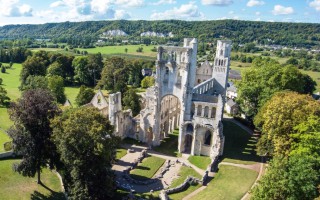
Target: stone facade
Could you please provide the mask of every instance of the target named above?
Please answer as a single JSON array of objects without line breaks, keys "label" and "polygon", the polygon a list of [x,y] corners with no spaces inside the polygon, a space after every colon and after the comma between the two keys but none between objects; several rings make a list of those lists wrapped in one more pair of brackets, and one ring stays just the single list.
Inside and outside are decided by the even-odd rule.
[{"label": "stone facade", "polygon": [[[175,128],[179,127],[179,142],[178,146],[179,152],[189,153],[193,155],[204,155],[209,156],[213,159],[222,154],[223,150],[224,140],[222,122],[223,112],[226,93],[227,80],[230,63],[231,41],[218,41],[214,63],[212,65],[208,62],[203,63],[197,68],[197,40],[188,38],[184,40],[184,47],[159,46],[156,64],[156,75],[155,86],[148,88],[145,97],[145,108],[140,112],[139,129],[138,139],[151,145],[156,146],[160,144],[162,138],[164,137]],[[198,78],[200,80],[198,85]]]},{"label": "stone facade", "polygon": [[218,156],[222,155],[224,143],[223,126],[221,121],[223,116],[224,104],[226,100],[227,79],[229,71],[230,61],[231,41],[218,41],[214,63],[204,62],[197,67],[197,40],[194,38],[185,38],[183,47],[167,46],[159,46],[156,63],[155,86],[148,88],[142,99],[143,108],[138,116],[132,117],[131,110],[122,111],[121,98],[121,93],[110,94],[107,100],[100,91],[96,94],[89,105],[96,107],[105,115],[109,118],[111,124],[115,126],[115,134],[122,138],[127,137],[135,138],[152,146],[156,146],[160,145],[162,139],[175,129],[179,128],[178,147],[179,152],[194,155],[201,155],[210,156],[213,161],[217,160]]}]

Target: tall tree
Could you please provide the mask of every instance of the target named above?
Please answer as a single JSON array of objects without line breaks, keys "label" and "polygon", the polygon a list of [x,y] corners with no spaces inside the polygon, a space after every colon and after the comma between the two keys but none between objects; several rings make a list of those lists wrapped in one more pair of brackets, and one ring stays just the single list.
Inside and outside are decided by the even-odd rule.
[{"label": "tall tree", "polygon": [[80,106],[81,106],[90,102],[94,96],[95,94],[94,90],[91,88],[85,87],[87,86],[82,85],[80,88],[78,95],[76,96],[76,100],[75,100],[77,105]]},{"label": "tall tree", "polygon": [[107,118],[100,114],[97,109],[90,107],[84,107],[67,111],[61,116],[54,119],[52,123],[54,141],[61,156],[61,160],[66,167],[66,171],[70,176],[70,180],[66,182],[69,199],[90,199],[94,200],[105,199],[111,199],[115,191],[114,175],[111,169],[112,162],[115,158],[115,150],[117,143],[117,141],[112,134],[113,128]]},{"label": "tall tree", "polygon": [[281,92],[277,93],[263,106],[254,120],[255,125],[262,128],[262,136],[259,140],[257,147],[258,153],[261,155],[267,154],[272,155],[284,156],[289,154],[291,150],[291,146],[293,142],[292,133],[294,133],[294,127],[307,120],[310,115],[320,116],[320,103],[316,101],[310,96],[287,91],[288,92]]},{"label": "tall tree", "polygon": [[124,93],[123,101],[125,108],[130,109],[132,110],[133,116],[135,116],[139,113],[141,109],[140,102],[140,96],[136,93],[135,89],[131,88],[129,90]]},{"label": "tall tree", "polygon": [[20,78],[21,84],[20,88],[23,88],[24,85],[28,76],[32,75],[45,76],[47,68],[49,65],[50,64],[49,59],[48,53],[44,51],[38,51],[40,52],[36,52],[33,56],[30,57],[23,63],[22,68],[20,75]]},{"label": "tall tree", "polygon": [[254,189],[253,188],[251,199],[256,200],[266,200],[275,199],[279,200],[296,199],[302,199],[311,200],[318,196],[317,187],[319,183],[318,174],[313,161],[310,157],[304,156],[300,156],[296,155],[288,158],[276,157],[271,161],[265,174]]},{"label": "tall tree", "polygon": [[7,105],[10,100],[11,99],[7,96],[7,92],[1,85],[0,88],[0,106],[4,106]]},{"label": "tall tree", "polygon": [[13,141],[14,151],[22,155],[22,161],[16,166],[16,170],[24,176],[34,177],[37,172],[37,179],[39,185],[41,182],[40,176],[41,168],[46,167],[48,163],[52,168],[54,159],[56,158],[55,149],[55,145],[52,143],[51,138],[52,129],[50,127],[50,121],[56,114],[60,112],[51,93],[47,90],[39,89],[30,89],[32,90],[25,91],[20,99],[12,104],[9,110],[10,119],[14,121],[14,125],[9,129],[8,133]]},{"label": "tall tree", "polygon": [[19,89],[23,91],[25,90],[41,88],[42,89],[48,89],[48,82],[46,78],[47,77],[41,76],[32,75],[28,76],[23,86]]},{"label": "tall tree", "polygon": [[65,103],[66,99],[65,91],[64,86],[64,80],[61,76],[53,75],[54,76],[50,76],[46,79],[48,79],[48,87],[49,89],[56,98],[58,103],[62,104]]},{"label": "tall tree", "polygon": [[273,60],[268,58],[269,59],[256,58],[253,62],[252,68],[243,72],[241,81],[237,83],[238,93],[238,99],[241,108],[247,116],[255,116],[258,112],[261,107],[271,98],[274,93],[284,90],[288,90],[295,91],[302,94],[310,94],[314,91],[316,83],[307,75],[303,74],[295,67],[291,65],[286,66],[282,67],[280,64]]}]

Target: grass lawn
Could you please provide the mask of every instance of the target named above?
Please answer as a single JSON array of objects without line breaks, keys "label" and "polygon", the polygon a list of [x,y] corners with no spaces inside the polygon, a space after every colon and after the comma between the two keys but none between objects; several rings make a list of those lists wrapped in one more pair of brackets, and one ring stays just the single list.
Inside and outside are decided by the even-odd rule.
[{"label": "grass lawn", "polygon": [[256,143],[256,139],[237,125],[231,122],[227,121],[223,121],[223,129],[225,137],[225,140],[223,156],[223,161],[226,162],[245,164],[255,164],[255,163],[260,161],[260,157],[256,155],[255,148]]},{"label": "grass lawn", "polygon": [[78,95],[80,87],[65,87],[65,93],[67,98],[67,100],[68,98],[71,103],[73,107],[77,107],[76,103],[75,102],[76,96]]},{"label": "grass lawn", "polygon": [[314,92],[320,92],[320,72],[316,72],[312,71],[301,70],[301,72],[302,72],[309,75],[313,80],[317,82],[316,91]]},{"label": "grass lawn", "polygon": [[118,160],[127,154],[127,149],[122,148],[118,148],[116,151],[116,160]]},{"label": "grass lawn", "polygon": [[208,166],[211,162],[211,161],[210,157],[206,156],[189,156],[188,160],[193,164],[199,168],[205,170],[206,170]]},{"label": "grass lawn", "polygon": [[[156,57],[157,52],[153,52],[150,50],[154,48],[154,47],[158,48],[157,47],[156,45],[148,45],[150,46],[142,45],[124,45],[122,46],[109,46],[90,48],[85,49],[81,48],[77,48],[77,50],[83,51],[87,51],[89,53],[98,53],[100,52],[101,54],[128,54],[141,56]],[[143,52],[136,52],[139,46],[143,48]],[[127,53],[125,51],[126,47],[128,49]]]},{"label": "grass lawn", "polygon": [[135,179],[140,180],[148,179],[153,177],[154,175],[159,169],[163,164],[165,161],[166,160],[158,157],[150,156],[143,159],[142,163],[141,163],[134,169],[130,172],[130,176]]},{"label": "grass lawn", "polygon": [[[178,186],[184,182],[187,177],[188,176],[192,176],[201,179],[201,175],[200,175],[194,170],[191,167],[181,166],[181,168],[178,174],[179,174],[180,177],[174,180],[173,181],[170,187],[171,188],[177,187]],[[202,187],[199,185],[192,185],[188,187],[183,191],[182,192],[171,194],[169,195],[170,199],[175,200],[179,200],[191,193],[200,187]]]},{"label": "grass lawn", "polygon": [[207,188],[197,194],[193,199],[202,200],[237,200],[241,199],[246,192],[250,189],[257,177],[258,173],[252,170],[231,166],[224,165],[220,165],[219,170],[212,181],[208,184]]},{"label": "grass lawn", "polygon": [[61,187],[60,182],[58,178],[54,173],[49,171],[48,169],[44,169],[41,175],[41,179],[43,183],[47,188],[47,189],[40,185],[36,184],[36,178],[25,177],[17,173],[12,171],[12,164],[20,160],[0,160],[0,172],[1,170],[0,179],[0,199],[20,200],[39,199],[54,199],[58,200],[60,199],[64,199],[64,195],[61,191]]},{"label": "grass lawn", "polygon": [[172,156],[180,157],[180,155],[178,151],[178,142],[179,130],[177,129],[175,130],[174,130],[172,134],[169,134],[169,137],[162,140],[160,146],[152,148],[155,150],[155,151]]}]

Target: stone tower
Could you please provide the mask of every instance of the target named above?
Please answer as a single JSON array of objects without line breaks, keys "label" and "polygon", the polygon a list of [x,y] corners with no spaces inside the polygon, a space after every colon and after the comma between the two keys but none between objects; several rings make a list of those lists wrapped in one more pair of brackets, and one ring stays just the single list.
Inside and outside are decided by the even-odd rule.
[{"label": "stone tower", "polygon": [[225,96],[226,89],[227,83],[227,76],[229,72],[230,61],[231,45],[231,41],[222,40],[218,40],[217,43],[216,53],[213,65],[213,70],[212,77],[215,79],[216,85],[215,89],[217,93],[223,95],[221,96]]}]

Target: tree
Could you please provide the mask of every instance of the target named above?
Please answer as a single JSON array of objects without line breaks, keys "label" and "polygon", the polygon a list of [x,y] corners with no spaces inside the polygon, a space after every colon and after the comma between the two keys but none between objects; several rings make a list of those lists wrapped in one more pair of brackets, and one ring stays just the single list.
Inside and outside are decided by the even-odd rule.
[{"label": "tree", "polygon": [[62,67],[58,62],[55,62],[50,65],[49,66],[47,70],[47,76],[60,76],[62,77],[64,75]]},{"label": "tree", "polygon": [[0,85],[2,85],[3,80],[4,79],[0,78]]},{"label": "tree", "polygon": [[125,48],[125,53],[128,53],[128,48]]},{"label": "tree", "polygon": [[2,65],[1,68],[1,73],[6,73],[6,69],[4,65]]},{"label": "tree", "polygon": [[136,93],[135,89],[131,88],[129,90],[124,93],[123,102],[126,109],[131,109],[133,114],[133,116],[135,116],[139,113],[141,109],[140,102],[140,96]]},{"label": "tree", "polygon": [[31,89],[35,89],[39,88],[44,89],[48,89],[48,82],[46,78],[47,77],[41,76],[29,75],[31,76],[28,76],[26,80],[24,85],[19,89],[22,91]]},{"label": "tree", "polygon": [[7,105],[10,100],[11,99],[7,96],[7,92],[1,85],[0,88],[0,106],[3,106]]},{"label": "tree", "polygon": [[256,187],[253,188],[251,199],[256,200],[264,200],[275,199],[279,200],[294,199],[314,199],[317,195],[317,187],[319,183],[317,170],[315,170],[315,166],[313,160],[306,156],[296,156],[298,155],[287,158],[279,157],[275,158],[271,161],[265,174],[259,182]]},{"label": "tree", "polygon": [[48,79],[48,87],[49,89],[56,98],[58,103],[62,104],[65,103],[66,99],[65,91],[64,86],[64,81],[62,77],[61,76],[53,75],[54,76],[50,76],[46,79]]},{"label": "tree", "polygon": [[49,60],[48,53],[44,51],[38,51],[40,52],[36,52],[33,56],[29,57],[28,58],[22,65],[22,69],[20,74],[20,78],[21,84],[20,89],[23,88],[24,84],[26,83],[26,79],[31,75],[38,76],[45,76],[46,74],[47,67],[50,65]]},{"label": "tree", "polygon": [[141,82],[141,86],[142,88],[146,88],[150,87],[154,85],[155,81],[154,77],[150,76],[146,76]]},{"label": "tree", "polygon": [[295,67],[291,65],[283,66],[283,67],[278,63],[270,58],[264,59],[260,58],[256,58],[253,62],[252,68],[242,72],[242,80],[236,83],[238,90],[238,101],[242,110],[248,116],[255,116],[259,110],[272,96],[276,92],[284,90],[290,90],[298,92],[304,94],[309,94],[313,92],[315,88],[316,82],[313,81],[312,78],[307,75],[303,74]]},{"label": "tree", "polygon": [[51,93],[47,90],[39,89],[31,89],[23,93],[21,98],[16,102],[12,103],[9,111],[10,119],[14,121],[14,125],[8,130],[8,134],[12,139],[15,152],[22,155],[22,161],[16,166],[16,170],[24,176],[34,177],[37,172],[37,180],[39,185],[41,182],[40,176],[41,168],[45,167],[49,164],[51,168],[56,158],[55,147],[51,140],[52,129],[50,127],[50,119],[60,112]]},{"label": "tree", "polygon": [[294,133],[294,127],[307,120],[310,115],[320,116],[320,103],[316,101],[310,96],[287,91],[288,92],[280,92],[275,94],[261,109],[258,114],[254,119],[255,126],[262,128],[262,136],[259,140],[257,146],[258,153],[262,155],[266,154],[280,156],[284,156],[289,155],[292,149],[293,140],[292,133]]},{"label": "tree", "polygon": [[79,92],[76,98],[76,100],[75,100],[77,105],[80,106],[84,105],[90,102],[91,101],[95,94],[94,90],[91,88],[85,87],[87,86],[82,85],[80,88]]},{"label": "tree", "polygon": [[96,108],[88,107],[78,109],[73,109],[66,112],[52,121],[53,134],[54,142],[57,146],[57,150],[61,156],[61,161],[64,163],[66,172],[70,176],[70,180],[64,182],[67,187],[68,195],[68,199],[91,199],[95,200],[104,199],[111,199],[116,189],[114,181],[115,177],[111,169],[112,163],[115,159],[115,152],[117,144],[117,140],[112,134],[113,128],[107,118],[100,114],[100,113]]}]

